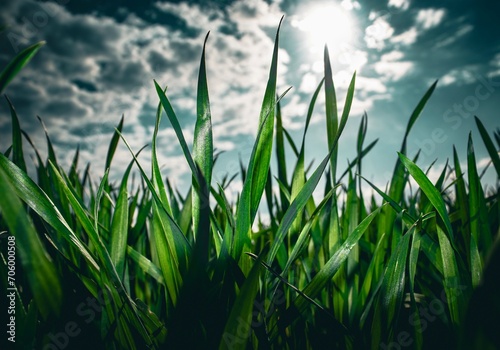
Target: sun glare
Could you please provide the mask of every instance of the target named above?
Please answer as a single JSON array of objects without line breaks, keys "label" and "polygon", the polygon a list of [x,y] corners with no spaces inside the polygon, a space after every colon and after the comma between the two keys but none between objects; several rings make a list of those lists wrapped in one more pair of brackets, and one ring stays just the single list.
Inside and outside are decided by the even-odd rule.
[{"label": "sun glare", "polygon": [[357,37],[357,26],[354,9],[358,9],[360,5],[357,1],[344,0],[340,5],[329,3],[318,4],[313,7],[308,6],[303,8],[292,18],[291,24],[303,33],[303,43],[302,48],[312,56],[307,59],[319,60],[317,62],[322,69],[322,52],[326,43],[330,53],[330,58],[335,57],[336,62],[341,64],[342,68],[351,73],[355,70],[359,70],[367,61],[367,56],[366,52],[358,48]]},{"label": "sun glare", "polygon": [[342,7],[329,4],[310,8],[301,15],[296,17],[291,24],[307,34],[307,45],[312,52],[321,51],[326,43],[331,51],[339,47],[351,46],[354,37],[353,32],[355,27],[353,18],[350,12]]}]

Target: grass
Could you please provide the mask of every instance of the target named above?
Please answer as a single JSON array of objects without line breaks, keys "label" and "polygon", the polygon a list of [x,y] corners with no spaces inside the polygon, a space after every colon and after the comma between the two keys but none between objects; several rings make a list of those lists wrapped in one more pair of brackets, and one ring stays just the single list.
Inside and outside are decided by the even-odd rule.
[{"label": "grass", "polygon": [[[407,153],[407,137],[437,85],[433,83],[411,114],[388,189],[381,190],[362,176],[362,162],[377,141],[364,146],[368,122],[366,114],[360,121],[356,156],[347,169],[338,169],[338,144],[349,116],[357,76],[353,76],[340,114],[327,48],[324,54],[325,77],[312,95],[300,147],[296,146],[281,122],[280,101],[288,91],[277,97],[278,28],[267,85],[259,119],[259,128],[248,165],[241,170],[243,189],[234,203],[228,201],[225,191],[234,177],[215,184],[211,173],[218,156],[214,152],[204,45],[198,79],[197,117],[192,150],[186,142],[166,89],[155,82],[159,101],[151,146],[151,169],[143,169],[130,146],[130,163],[119,182],[109,182],[108,174],[118,142],[125,142],[122,117],[110,142],[104,176],[96,182],[78,167],[78,149],[68,172],[59,165],[47,133],[48,158],[43,160],[34,144],[20,128],[17,113],[8,99],[12,120],[12,144],[0,157],[0,231],[16,237],[16,320],[17,344],[22,348],[58,349],[96,346],[105,349],[181,347],[192,349],[269,349],[324,348],[383,349],[451,347],[491,349],[500,347],[497,328],[500,303],[493,282],[498,278],[500,193],[497,186],[485,193],[476,165],[473,140],[468,138],[467,173],[461,171],[459,154],[453,149],[453,162],[445,166],[435,184],[427,176],[430,169],[420,169]],[[177,136],[192,175],[192,185],[185,197],[163,179],[158,162],[156,138],[162,116],[166,115]],[[325,93],[328,152],[316,169],[305,168],[305,135],[320,93]],[[477,126],[498,178],[500,174],[500,131],[491,136],[477,117]],[[40,43],[19,54],[0,76],[2,90],[39,49]],[[23,137],[33,147],[36,159],[36,181],[27,175]],[[8,272],[6,244],[2,244],[1,280],[6,289]],[[262,200],[266,200],[271,223],[262,223],[257,210]],[[321,179],[326,178],[323,198],[317,202],[312,195]],[[140,186],[130,187],[129,175],[134,167],[141,173]],[[360,189],[364,181],[378,194],[367,201]],[[278,173],[272,175],[270,167],[274,138]],[[297,157],[285,158],[287,143]],[[411,178],[418,184],[418,190],[408,191]],[[289,162],[295,162],[292,177],[286,171]]]}]

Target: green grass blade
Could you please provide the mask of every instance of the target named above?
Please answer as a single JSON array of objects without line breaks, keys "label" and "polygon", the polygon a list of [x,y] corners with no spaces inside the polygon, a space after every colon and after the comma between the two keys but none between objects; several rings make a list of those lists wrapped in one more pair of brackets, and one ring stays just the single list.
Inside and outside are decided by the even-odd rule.
[{"label": "green grass blade", "polygon": [[22,135],[21,131],[18,117],[16,112],[9,98],[6,95],[6,99],[8,103],[11,115],[12,125],[12,156],[13,161],[19,168],[25,172],[27,171],[24,156],[22,144]]},{"label": "green grass blade", "polygon": [[116,203],[115,211],[112,219],[111,228],[111,238],[110,251],[111,259],[116,268],[118,276],[122,279],[124,278],[125,270],[125,261],[127,246],[129,221],[128,192],[127,187],[129,175],[133,164],[133,159],[127,168],[123,177]]},{"label": "green grass blade", "polygon": [[[368,215],[349,235],[340,247],[334,254],[325,264],[303,291],[303,293],[307,295],[311,298],[316,298],[326,285],[328,284],[339,269],[346,260],[353,248],[378,214],[380,210],[376,210]],[[306,302],[302,297],[295,300],[295,305],[301,313],[307,305]]]},{"label": "green grass blade", "polygon": [[497,150],[486,129],[483,124],[478,117],[475,117],[476,124],[477,126],[483,141],[487,149],[489,155],[492,161],[494,166],[497,173],[497,177],[499,177],[500,179],[500,157]]},{"label": "green grass blade", "polygon": [[482,265],[478,250],[478,246],[481,236],[489,234],[488,230],[483,230],[483,226],[481,221],[480,212],[483,209],[480,204],[480,202],[485,200],[481,195],[480,189],[481,185],[477,171],[475,153],[471,134],[469,132],[467,159],[469,187],[469,200],[468,204],[469,210],[470,230],[471,234],[470,239],[470,258],[472,282],[473,286],[477,287],[480,281],[482,269]]},{"label": "green grass blade", "polygon": [[[276,153],[278,173],[278,178],[284,188],[288,188],[287,172],[284,141],[284,135],[282,122],[281,107],[278,103],[276,114]],[[280,192],[281,208],[282,212],[286,210],[289,204],[289,198],[288,200],[282,191]]]},{"label": "green grass blade", "polygon": [[141,269],[155,279],[159,283],[164,285],[165,283],[161,270],[151,261],[143,255],[134,249],[130,246],[127,246],[127,252],[129,257],[136,262]]},{"label": "green grass blade", "polygon": [[[250,246],[250,238],[249,234],[254,217],[251,215],[252,211],[251,203],[253,176],[254,172],[253,169],[259,166],[259,159],[256,159],[257,148],[260,143],[260,140],[263,134],[261,130],[264,125],[263,123],[259,129],[256,140],[251,153],[247,174],[243,183],[243,187],[237,208],[236,217],[236,227],[232,255],[235,260],[238,261],[245,246]],[[290,89],[289,87],[276,101],[277,104],[281,99]]]},{"label": "green grass blade", "polygon": [[[325,46],[324,51],[325,91],[325,99],[326,119],[327,131],[328,147],[329,151],[333,147],[335,138],[338,132],[338,117],[337,102],[330,59],[327,46]],[[337,149],[331,155],[331,174],[334,185],[335,183],[337,160]]]},{"label": "green grass blade", "polygon": [[178,139],[180,145],[193,175],[196,174],[197,170],[196,166],[184,136],[182,130],[175,112],[171,104],[164,91],[158,84],[156,81],[154,81],[155,87],[161,103],[170,121]]},{"label": "green grass blade", "polygon": [[[110,168],[112,160],[116,151],[119,140],[119,133],[115,131],[111,139],[107,154],[105,163],[105,167],[104,169],[105,171]],[[115,129],[121,132],[123,128],[124,121],[124,117],[123,114],[118,125]]]},{"label": "green grass blade", "polygon": [[18,197],[22,199],[25,203],[45,221],[51,226],[65,239],[72,243],[87,261],[92,268],[96,271],[100,270],[99,266],[92,255],[71,229],[52,201],[48,197],[25,173],[1,154],[0,155],[0,166],[3,170],[10,183],[15,184],[14,188]]},{"label": "green grass blade", "polygon": [[[0,169],[0,208],[3,220],[5,220],[16,243],[8,248],[13,247],[19,252],[19,259],[30,285],[37,306],[44,318],[48,317],[50,313],[59,314],[62,303],[62,284],[57,271],[43,245],[34,226],[26,212],[11,182],[12,178],[8,176],[2,165]],[[15,285],[14,281],[9,279],[7,284],[11,287]],[[10,241],[10,237],[4,240]]]},{"label": "green grass blade", "polygon": [[20,71],[34,56],[38,51],[46,42],[42,41],[23,50],[15,56],[15,57],[0,74],[0,95],[4,91],[7,86],[12,80]]},{"label": "green grass blade", "polygon": [[331,197],[335,189],[331,189],[325,196],[315,209],[311,216],[307,222],[304,226],[297,239],[290,254],[287,262],[283,270],[282,275],[283,276],[287,273],[288,269],[298,256],[304,247],[307,242],[307,238],[309,237],[309,233],[313,225],[323,209]]},{"label": "green grass blade", "polygon": [[394,326],[397,322],[399,312],[403,299],[405,280],[406,263],[410,239],[412,235],[413,228],[401,238],[398,244],[395,252],[391,257],[386,268],[379,296],[379,300],[375,307],[375,313],[372,328],[372,349],[377,349],[381,346],[381,342],[390,340],[394,331]]},{"label": "green grass blade", "polygon": [[256,165],[247,169],[253,172],[252,177],[250,203],[250,219],[254,218],[258,208],[266,184],[268,172],[270,165],[272,149],[275,117],[275,111],[277,103],[276,98],[277,70],[278,66],[279,34],[283,18],[282,16],[276,34],[273,53],[269,76],[260,114],[259,125],[261,124],[259,141],[257,143],[256,152],[250,161]]},{"label": "green grass blade", "polygon": [[437,85],[438,81],[436,80],[429,88],[421,99],[412,113],[409,120],[405,133],[404,140],[403,138],[404,151],[406,151],[406,141],[409,134],[413,126],[421,114],[423,110],[434,91]]},{"label": "green grass blade", "polygon": [[463,291],[464,287],[462,284],[458,268],[456,255],[448,237],[440,227],[438,224],[436,226],[443,265],[443,274],[444,280],[443,282],[452,324],[457,328],[462,320],[464,292]]},{"label": "green grass blade", "polygon": [[[206,184],[210,188],[214,160],[213,159],[213,145],[212,130],[210,106],[205,61],[205,52],[206,44],[209,34],[208,32],[204,42],[199,71],[197,99],[197,117],[194,134],[193,155],[194,161],[198,166]],[[198,191],[192,191],[193,200],[192,201],[193,225],[193,230],[195,234],[195,238],[198,238],[198,233],[200,221],[208,221],[207,218],[201,220],[200,215],[202,210],[201,205],[208,206],[208,198],[201,199]],[[205,191],[205,197],[208,192],[208,188],[201,188],[200,191]],[[208,232],[203,235],[208,237]],[[195,172],[192,176],[196,176]],[[200,229],[204,229],[202,226]],[[207,244],[208,242],[202,243]]]},{"label": "green grass blade", "polygon": [[399,152],[399,157],[404,165],[408,170],[412,177],[413,177],[434,207],[441,218],[445,226],[446,231],[450,238],[453,245],[454,240],[454,236],[453,231],[451,224],[443,198],[439,192],[420,168],[403,154]]}]

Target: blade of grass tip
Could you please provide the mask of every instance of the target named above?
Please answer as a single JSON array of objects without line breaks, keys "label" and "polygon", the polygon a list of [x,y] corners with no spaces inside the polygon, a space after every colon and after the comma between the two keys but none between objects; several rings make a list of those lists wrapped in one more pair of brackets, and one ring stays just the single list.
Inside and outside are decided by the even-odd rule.
[{"label": "blade of grass tip", "polygon": [[259,288],[259,279],[261,268],[262,257],[261,255],[253,265],[232,307],[224,329],[219,347],[220,350],[227,349],[244,348],[247,341],[251,334],[252,328],[251,330],[252,317],[254,310],[254,301]]},{"label": "blade of grass tip", "polygon": [[[95,232],[98,233],[99,231],[99,219],[101,215],[101,213],[103,209],[104,208],[100,207],[101,199],[103,198],[105,191],[105,187],[108,185],[109,167],[105,172],[102,178],[100,183],[95,197],[95,201],[91,204],[93,204],[93,208],[94,226]],[[106,213],[106,216],[109,216],[109,213]]]},{"label": "blade of grass tip", "polygon": [[[395,165],[389,188],[389,196],[399,203],[402,200],[406,183],[405,168],[399,158],[398,158]],[[413,111],[408,122],[402,143],[400,153],[406,154],[407,148],[407,138],[413,126],[421,114],[437,85],[438,81],[436,80],[425,93]],[[385,232],[392,232],[394,223],[395,214],[390,212],[385,214],[386,218],[385,223]]]},{"label": "blade of grass tip", "polygon": [[252,177],[250,203],[250,219],[252,222],[258,209],[265,186],[267,180],[267,176],[270,165],[272,149],[274,128],[275,112],[277,103],[276,98],[277,73],[278,65],[279,37],[280,30],[284,16],[282,17],[278,26],[275,38],[271,67],[259,118],[259,125],[262,125],[260,132],[261,133],[254,157],[252,160],[256,165],[248,170],[253,172]]},{"label": "blade of grass tip", "polygon": [[64,238],[74,245],[77,249],[88,262],[91,267],[97,272],[100,270],[99,266],[92,255],[71,229],[63,217],[54,204],[44,192],[30,179],[28,175],[21,170],[11,162],[4,156],[0,153],[0,166],[5,172],[11,184],[15,184],[14,188],[18,197],[22,199],[25,203],[45,221],[51,226]]},{"label": "blade of grass tip", "polygon": [[[46,127],[41,117],[37,115],[37,118],[41,125],[44,131],[46,137],[48,152],[48,159],[52,161],[58,168],[59,166],[56,157],[54,149],[51,141]],[[49,168],[47,163],[46,167]]]},{"label": "blade of grass tip", "polygon": [[[104,170],[109,169],[111,165],[112,160],[116,151],[119,140],[119,135],[115,130],[112,137],[109,145],[107,154],[106,159],[105,166]],[[121,132],[123,128],[124,120],[124,116],[123,114],[118,125],[115,129]]]},{"label": "blade of grass tip", "polygon": [[193,175],[196,174],[197,169],[187,144],[177,117],[175,112],[171,104],[164,91],[158,84],[156,81],[154,81],[155,87],[160,100],[160,102],[168,117],[175,132],[182,150],[190,168]]},{"label": "blade of grass tip", "polygon": [[287,130],[283,127],[283,132],[294,154],[297,158],[299,156],[299,152],[297,147],[291,136]]},{"label": "blade of grass tip", "polygon": [[[199,71],[197,97],[197,117],[195,126],[193,146],[193,160],[198,166],[204,182],[206,188],[200,188],[200,191],[205,192],[206,198],[200,198],[198,191],[192,191],[193,201],[192,199],[193,231],[196,239],[200,238],[205,242],[202,242],[208,250],[208,246],[209,227],[200,227],[200,223],[203,221],[207,224],[208,218],[201,218],[202,206],[209,205],[208,192],[211,184],[213,164],[213,145],[212,128],[210,106],[205,61],[206,44],[209,36],[208,31],[204,41]],[[203,232],[202,237],[200,237],[198,230],[207,231],[208,228],[208,232]],[[196,176],[195,172],[192,177]]]},{"label": "blade of grass tip", "polygon": [[9,63],[6,67],[0,74],[0,95],[4,91],[7,86],[12,80],[20,71],[34,56],[43,45],[45,45],[45,40],[28,47],[17,54]]},{"label": "blade of grass tip", "polygon": [[378,140],[379,139],[377,139],[372,142],[365,148],[361,151],[360,155],[356,156],[339,178],[337,182],[341,182],[342,180],[349,172],[355,166],[361,161],[361,159],[365,157],[367,153],[369,153],[373,147],[377,144]]},{"label": "blade of grass tip", "polygon": [[398,153],[399,157],[403,164],[428,198],[431,203],[438,213],[444,223],[447,234],[448,234],[453,246],[455,241],[453,231],[451,224],[444,201],[440,193],[420,168],[414,163],[404,155],[402,153]]},{"label": "blade of grass tip", "polygon": [[496,148],[486,129],[483,124],[477,116],[475,116],[475,121],[483,141],[487,149],[489,155],[492,161],[494,166],[497,173],[497,177],[500,178],[500,157]]},{"label": "blade of grass tip", "polygon": [[[328,49],[328,48],[325,44],[324,51],[325,96],[326,121],[327,127],[328,150],[332,149],[334,141],[338,131],[338,117],[337,102],[330,59]],[[331,156],[331,169],[332,183],[335,184],[337,157],[337,151],[334,151]]]},{"label": "blade of grass tip", "polygon": [[[48,317],[50,313],[59,314],[62,303],[62,284],[56,269],[49,255],[45,249],[28,214],[26,213],[9,177],[6,173],[3,167],[0,167],[0,191],[2,194],[0,197],[0,208],[3,218],[8,226],[11,233],[16,240],[15,246],[19,254],[20,261],[30,285],[37,306],[44,318]],[[8,286],[14,286],[14,282],[9,276],[8,281]],[[11,240],[9,236],[9,247]]]},{"label": "blade of grass tip", "polygon": [[406,141],[409,134],[413,126],[421,114],[429,99],[433,93],[437,85],[438,81],[437,79],[429,88],[421,99],[412,113],[409,120],[405,133],[403,140],[403,143],[402,150],[406,151]]},{"label": "blade of grass tip", "polygon": [[22,170],[26,173],[26,165],[23,152],[22,141],[22,135],[21,131],[18,117],[16,112],[9,98],[5,95],[10,110],[12,122],[12,157],[14,163]]}]

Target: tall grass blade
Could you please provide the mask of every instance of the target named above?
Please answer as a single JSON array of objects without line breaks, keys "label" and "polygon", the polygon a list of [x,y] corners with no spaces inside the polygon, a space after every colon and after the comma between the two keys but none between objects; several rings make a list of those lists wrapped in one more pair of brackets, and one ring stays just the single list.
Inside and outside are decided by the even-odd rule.
[{"label": "tall grass blade", "polygon": [[[32,222],[26,212],[11,181],[13,178],[8,176],[2,165],[0,171],[0,209],[3,220],[5,220],[9,228],[11,233],[16,239],[14,247],[19,253],[19,259],[25,273],[38,308],[45,319],[51,314],[59,315],[62,303],[62,299],[63,295],[61,285],[61,281],[52,260],[45,249]],[[15,284],[15,280],[9,277],[7,282],[9,291],[14,289]],[[3,238],[6,240],[10,238]]]},{"label": "tall grass blade", "polygon": [[[206,186],[210,187],[212,175],[212,170],[214,161],[213,156],[213,145],[212,130],[210,106],[205,64],[205,49],[209,34],[207,33],[204,43],[200,64],[198,82],[197,111],[197,117],[194,134],[193,155],[193,159],[199,168],[200,172],[204,179]],[[208,200],[208,188],[200,188],[200,191],[205,192],[206,198],[200,198],[200,194],[196,191],[192,191],[193,231],[197,239],[198,233],[200,223],[202,219],[200,217],[202,209],[201,206],[205,206],[209,205]],[[209,232],[206,231],[204,240],[207,240]],[[208,221],[207,217],[202,221]],[[192,176],[196,176],[195,172]],[[207,244],[208,242],[202,243]]]},{"label": "tall grass blade", "polygon": [[446,208],[446,206],[439,192],[420,168],[403,154],[399,152],[399,157],[402,163],[408,170],[411,175],[419,185],[421,189],[425,194],[434,207],[441,218],[447,233],[449,236],[452,243],[455,241],[453,231],[449,217]]},{"label": "tall grass blade", "polygon": [[46,43],[43,41],[40,42],[26,48],[17,54],[13,60],[9,62],[5,69],[0,73],[0,95],[4,91],[7,86],[12,80],[20,71],[34,56],[38,51]]},{"label": "tall grass blade", "polygon": [[475,117],[475,121],[481,136],[484,143],[495,168],[497,175],[498,178],[500,178],[500,157],[498,152],[486,129],[483,124],[478,117]]}]

